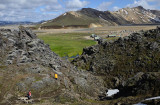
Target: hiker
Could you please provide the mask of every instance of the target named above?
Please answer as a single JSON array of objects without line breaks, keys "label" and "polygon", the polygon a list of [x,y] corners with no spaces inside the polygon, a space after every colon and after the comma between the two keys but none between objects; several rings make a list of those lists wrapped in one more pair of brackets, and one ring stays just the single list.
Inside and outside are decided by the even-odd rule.
[{"label": "hiker", "polygon": [[30,98],[31,100],[31,91],[29,91],[27,95],[29,100]]},{"label": "hiker", "polygon": [[57,81],[58,77],[58,74],[55,74],[55,78]]}]

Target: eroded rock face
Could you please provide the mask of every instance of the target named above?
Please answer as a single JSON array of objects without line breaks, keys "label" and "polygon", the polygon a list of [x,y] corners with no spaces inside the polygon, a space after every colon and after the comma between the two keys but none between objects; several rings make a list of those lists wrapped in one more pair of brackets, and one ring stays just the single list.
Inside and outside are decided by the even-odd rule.
[{"label": "eroded rock face", "polygon": [[[72,93],[72,97],[73,95],[76,100],[79,100],[80,97],[97,98],[100,93],[104,90],[103,81],[103,80],[87,72],[79,71],[71,64],[67,61],[62,60],[59,56],[50,50],[49,45],[45,44],[42,40],[38,39],[36,35],[28,28],[26,28],[21,26],[20,25],[19,30],[1,29],[0,30],[0,73],[3,79],[0,79],[0,88],[9,88],[7,86],[11,85],[12,87],[12,91],[8,91],[8,89],[4,91],[0,92],[0,105],[2,100],[5,100],[3,94],[7,94],[11,93],[14,94],[12,98],[18,95],[15,93],[19,93],[19,95],[21,95],[25,96],[27,91],[32,90],[34,98],[38,98],[41,96],[45,96],[53,98],[54,97],[59,96],[65,93],[66,91],[66,95],[70,93]],[[58,80],[55,79],[54,76],[55,73],[58,74]],[[14,105],[16,102],[16,100],[12,100]],[[77,94],[79,95],[74,95]]]},{"label": "eroded rock face", "polygon": [[[138,33],[134,33],[129,36],[123,38],[119,38],[119,39],[113,42],[107,41],[91,47],[86,48],[83,50],[83,54],[72,61],[72,63],[82,69],[90,71],[96,75],[100,75],[103,77],[106,84],[107,88],[119,88],[123,86],[121,89],[123,92],[119,95],[122,96],[124,95],[129,96],[136,96],[141,95],[145,96],[149,95],[154,96],[158,95],[158,94],[154,94],[154,92],[158,92],[159,93],[159,84],[160,83],[156,84],[159,80],[160,78],[159,74],[160,70],[160,65],[159,67],[160,61],[160,32],[159,28],[147,31],[146,32],[142,31]],[[132,85],[131,87],[129,86]]]},{"label": "eroded rock face", "polygon": [[2,48],[10,47],[8,48],[10,48],[6,57],[6,59],[7,59],[5,63],[8,64],[16,64],[18,65],[22,63],[30,63],[30,62],[46,66],[51,67],[56,70],[58,67],[62,66],[61,63],[62,62],[60,57],[58,57],[53,51],[52,53],[48,45],[44,44],[43,40],[37,39],[37,37],[30,29],[22,27],[21,28],[20,26],[19,31],[14,30],[13,32],[10,30],[0,30],[0,32],[3,38],[6,38],[7,42],[7,46],[5,43],[2,43]]},{"label": "eroded rock face", "polygon": [[[1,29],[0,32],[0,104],[7,104],[6,96],[11,96],[10,100],[14,103],[11,104],[16,104],[16,98],[17,94],[22,96],[26,96],[26,91],[31,90],[35,98],[51,97],[51,100],[55,99],[56,102],[64,101],[64,98],[68,101],[72,100],[72,102],[76,100],[87,99],[98,99],[98,95],[105,94],[105,89],[117,88],[121,91],[118,95],[113,97],[130,96],[143,95],[145,96],[142,99],[148,94],[150,96],[155,96],[159,94],[159,81],[160,77],[159,73],[160,67],[160,29],[151,30],[144,32],[139,33],[135,33],[128,37],[120,38],[114,42],[108,41],[100,41],[98,45],[93,46],[84,49],[83,54],[79,57],[73,60],[74,66],[67,61],[62,60],[59,56],[50,50],[49,45],[44,44],[44,42],[38,39],[34,33],[29,29],[23,28],[25,27],[20,27],[19,30],[11,30]],[[126,99],[127,101],[120,102],[118,99],[117,102],[123,103],[128,103],[130,104],[140,100],[136,99]],[[53,77],[56,72],[58,75],[58,81]],[[77,70],[77,68],[83,69],[85,70]],[[67,98],[63,97],[63,96],[67,96]]]},{"label": "eroded rock face", "polygon": [[132,96],[141,95],[148,94],[152,94],[152,96],[159,96],[160,88],[159,90],[160,84],[160,72],[152,72],[146,73],[140,72],[138,73],[134,76],[135,77],[130,78],[126,81],[124,82],[122,87],[120,87],[120,91],[119,95],[122,96],[127,96],[134,95]]}]

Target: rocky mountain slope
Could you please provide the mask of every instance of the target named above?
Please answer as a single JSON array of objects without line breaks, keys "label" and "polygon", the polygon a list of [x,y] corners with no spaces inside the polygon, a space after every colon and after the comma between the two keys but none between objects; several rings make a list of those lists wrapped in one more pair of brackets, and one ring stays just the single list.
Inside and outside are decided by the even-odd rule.
[{"label": "rocky mountain slope", "polygon": [[133,23],[134,24],[143,24],[160,23],[160,11],[156,10],[147,10],[142,7],[143,6],[137,6],[139,7],[129,8],[124,8],[117,11],[113,12],[114,15],[123,17],[124,19],[128,21]]},{"label": "rocky mountain slope", "polygon": [[[25,96],[30,89],[32,92],[32,99],[35,104],[50,104],[57,103],[55,104],[61,103],[65,104],[66,102],[70,103],[74,103],[79,102],[80,104],[82,99],[93,99],[97,98],[100,93],[103,92],[104,88],[103,84],[103,80],[96,76],[84,71],[79,71],[72,65],[67,61],[62,60],[59,56],[50,50],[49,45],[44,44],[44,42],[36,37],[36,35],[29,29],[21,26],[18,30],[0,29],[0,105],[15,104],[22,104],[22,101],[17,99]],[[54,79],[54,73],[58,74],[58,80]]]},{"label": "rocky mountain slope", "polygon": [[106,11],[99,11],[95,9],[89,8],[84,8],[78,11],[75,11],[67,12],[52,20],[46,21],[36,26],[39,28],[61,28],[78,27],[99,27],[107,25],[111,26],[118,25],[135,24],[145,24],[160,23],[160,11],[156,10],[147,10],[140,6],[132,8],[124,8],[114,12]]},{"label": "rocky mountain slope", "polygon": [[159,17],[160,17],[160,11],[156,10],[150,10],[152,13]]},{"label": "rocky mountain slope", "polygon": [[83,8],[82,10],[78,11],[73,11],[65,13],[56,18],[52,20],[50,20],[41,24],[40,26],[39,24],[39,27],[44,28],[59,28],[76,27],[101,27],[103,25],[107,25],[105,24],[111,25],[122,24],[126,24],[129,22],[125,20],[121,17],[122,16],[116,17],[113,15],[108,11],[104,12],[89,8]]},{"label": "rocky mountain slope", "polygon": [[[123,38],[119,38],[118,40],[111,42],[113,41],[106,41],[100,40],[98,45],[93,46],[86,48],[83,49],[83,54],[72,61],[73,64],[78,67],[82,69],[87,70],[95,74],[95,75],[99,75],[103,77],[104,80],[107,88],[118,88],[120,91],[116,98],[124,97],[133,97],[132,99],[128,99],[130,104],[134,104],[137,100],[135,99],[142,99],[139,97],[143,97],[142,100],[146,97],[160,96],[160,90],[159,88],[160,84],[159,79],[160,81],[160,65],[159,67],[160,61],[160,29],[158,26],[157,29],[150,30],[146,32],[142,31],[138,33],[134,33],[129,36]],[[106,97],[105,96],[101,99],[105,99]],[[132,103],[131,100],[135,100]],[[128,103],[127,101],[124,103]]]}]

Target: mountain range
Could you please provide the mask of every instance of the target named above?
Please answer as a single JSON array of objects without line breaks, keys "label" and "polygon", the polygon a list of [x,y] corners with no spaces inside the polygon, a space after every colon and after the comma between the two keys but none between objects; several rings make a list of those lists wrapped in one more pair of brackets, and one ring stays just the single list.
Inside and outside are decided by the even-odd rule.
[{"label": "mountain range", "polygon": [[37,25],[37,27],[45,29],[48,28],[58,28],[79,27],[93,27],[112,26],[120,25],[137,24],[155,24],[160,23],[160,11],[158,10],[152,10],[146,9],[141,6],[139,6],[137,7],[129,8],[129,7],[121,9],[120,9],[117,11],[100,11],[95,9],[89,8],[82,8],[82,9],[77,11],[73,11],[67,12],[61,15],[54,19],[46,21],[42,23]]},{"label": "mountain range", "polygon": [[33,24],[33,22],[25,21],[20,22],[16,21],[0,21],[0,25],[2,26],[3,25],[13,25],[26,24]]}]

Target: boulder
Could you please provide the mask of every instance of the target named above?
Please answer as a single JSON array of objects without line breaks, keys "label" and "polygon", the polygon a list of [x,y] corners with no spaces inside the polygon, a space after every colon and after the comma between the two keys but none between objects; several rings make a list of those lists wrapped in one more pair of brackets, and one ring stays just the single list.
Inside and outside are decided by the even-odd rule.
[{"label": "boulder", "polygon": [[46,86],[46,84],[41,80],[39,81],[33,82],[31,86],[32,89],[36,90],[40,90]]},{"label": "boulder", "polygon": [[149,46],[149,47],[151,50],[155,50],[159,48],[159,44],[156,42],[152,42]]},{"label": "boulder", "polygon": [[26,91],[26,87],[28,87],[24,84],[26,83],[21,82],[19,83],[17,83],[17,87],[18,91]]},{"label": "boulder", "polygon": [[160,26],[157,26],[157,29],[160,30]]},{"label": "boulder", "polygon": [[120,91],[119,95],[122,96],[127,96],[142,95],[152,94],[153,96],[157,96],[160,91],[159,88],[160,84],[159,82],[160,76],[160,72],[155,72],[145,73],[141,72],[137,74],[134,77],[130,78],[124,83],[122,87],[120,87]]},{"label": "boulder", "polygon": [[28,36],[33,39],[37,38],[36,34],[32,32],[32,30],[28,28],[22,27],[24,26],[19,26],[19,30],[21,34],[19,35],[25,35],[27,37]]}]

